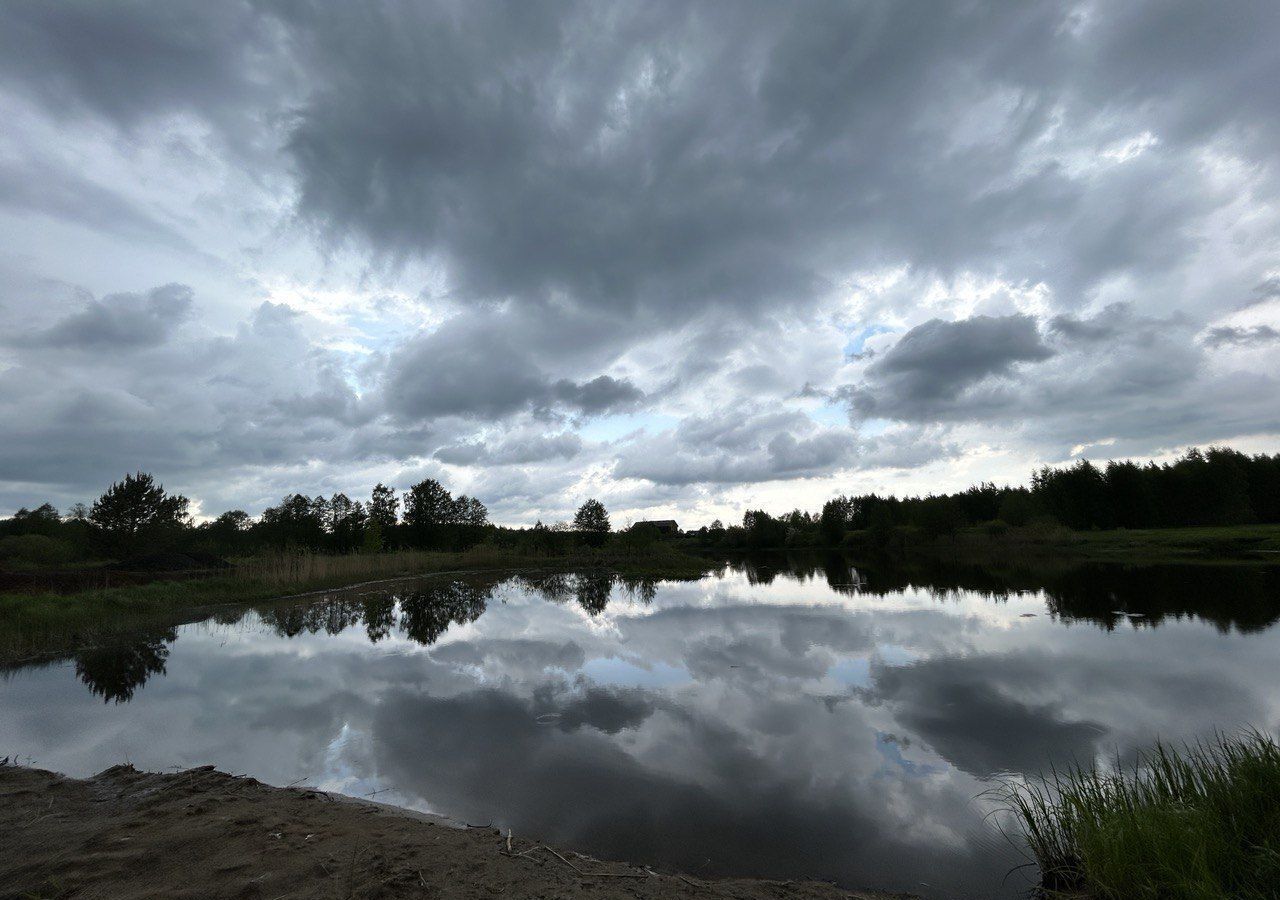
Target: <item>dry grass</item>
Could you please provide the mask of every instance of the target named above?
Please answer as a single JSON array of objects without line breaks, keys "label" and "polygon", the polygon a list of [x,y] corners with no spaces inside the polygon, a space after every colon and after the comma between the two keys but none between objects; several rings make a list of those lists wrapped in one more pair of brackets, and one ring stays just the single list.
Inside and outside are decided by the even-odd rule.
[{"label": "dry grass", "polygon": [[452,569],[491,569],[526,566],[533,560],[489,547],[478,547],[463,552],[451,553],[406,550],[394,553],[374,554],[330,555],[311,553],[275,553],[243,560],[237,564],[232,577],[236,580],[281,586],[350,584],[358,581],[437,573]]}]

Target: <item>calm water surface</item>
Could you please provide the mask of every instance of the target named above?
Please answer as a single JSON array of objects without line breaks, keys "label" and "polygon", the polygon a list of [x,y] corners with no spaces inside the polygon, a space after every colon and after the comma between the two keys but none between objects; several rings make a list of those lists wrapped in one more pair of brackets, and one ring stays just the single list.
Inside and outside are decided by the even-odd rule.
[{"label": "calm water surface", "polygon": [[8,672],[0,684],[0,752],[80,776],[126,760],[148,770],[208,763],[280,785],[298,782],[500,827],[604,856],[704,873],[810,877],[945,897],[1016,896],[1028,887],[1020,854],[996,831],[992,778],[1040,771],[1053,761],[1115,757],[1156,738],[1190,738],[1247,723],[1274,729],[1280,721],[1280,573],[1260,568],[1067,568],[1037,572],[938,567],[914,569],[780,556],[739,562],[702,581],[623,584],[599,575],[426,580],[212,618]]}]

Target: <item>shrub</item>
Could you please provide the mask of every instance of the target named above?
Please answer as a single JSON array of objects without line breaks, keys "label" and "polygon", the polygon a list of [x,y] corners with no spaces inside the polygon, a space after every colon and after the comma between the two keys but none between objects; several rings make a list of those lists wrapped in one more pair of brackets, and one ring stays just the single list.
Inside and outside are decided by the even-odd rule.
[{"label": "shrub", "polygon": [[61,540],[36,534],[7,537],[0,539],[0,560],[13,564],[42,565],[55,565],[68,562],[75,557],[75,551],[71,544]]}]

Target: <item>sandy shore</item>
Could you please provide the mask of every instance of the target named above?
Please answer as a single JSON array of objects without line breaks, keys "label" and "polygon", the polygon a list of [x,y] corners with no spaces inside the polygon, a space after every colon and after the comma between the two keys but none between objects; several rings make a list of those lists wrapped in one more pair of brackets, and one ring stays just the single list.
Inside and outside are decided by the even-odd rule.
[{"label": "sandy shore", "polygon": [[172,774],[143,773],[127,766],[115,766],[90,779],[78,780],[35,769],[0,765],[0,897],[79,898],[402,898],[715,898],[812,900],[905,898],[909,895],[843,891],[822,883],[735,879],[709,880],[651,872],[622,863],[602,862],[516,836],[509,850],[507,838],[491,828],[464,828],[394,807],[299,789],[277,788],[203,767]]}]

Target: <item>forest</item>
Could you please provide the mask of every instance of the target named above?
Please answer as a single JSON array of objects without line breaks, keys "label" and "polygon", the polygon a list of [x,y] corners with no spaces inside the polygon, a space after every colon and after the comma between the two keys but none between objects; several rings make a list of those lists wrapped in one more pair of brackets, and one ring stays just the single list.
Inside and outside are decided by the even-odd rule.
[{"label": "forest", "polygon": [[1065,467],[1044,467],[1033,473],[1028,486],[1010,486],[982,483],[956,493],[906,497],[874,494],[844,495],[829,499],[817,515],[798,509],[779,517],[762,510],[745,511],[741,524],[727,527],[718,521],[696,533],[698,541],[713,546],[756,548],[791,546],[835,546],[853,537],[881,545],[894,536],[949,537],[966,527],[983,526],[993,535],[1020,528],[1091,530],[1166,528],[1280,523],[1280,455],[1249,455],[1230,448],[1212,447],[1205,451],[1193,448],[1172,463],[1110,461],[1101,466],[1084,459]]}]

